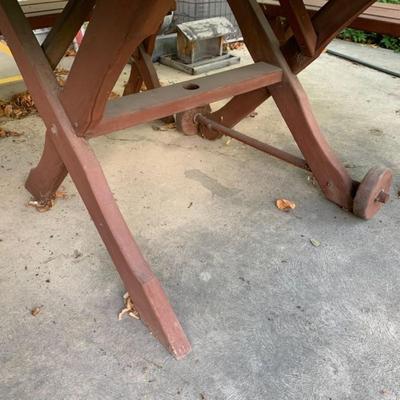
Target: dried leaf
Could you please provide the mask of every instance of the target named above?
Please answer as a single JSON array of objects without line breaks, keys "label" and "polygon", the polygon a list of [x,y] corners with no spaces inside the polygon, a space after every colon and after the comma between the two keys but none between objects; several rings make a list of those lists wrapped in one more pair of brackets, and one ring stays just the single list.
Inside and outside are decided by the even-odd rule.
[{"label": "dried leaf", "polygon": [[109,97],[110,101],[111,100],[121,97],[121,96],[113,91],[112,91]]},{"label": "dried leaf", "polygon": [[18,119],[26,116],[34,112],[36,112],[36,108],[33,100],[29,92],[26,91],[15,95],[7,102],[0,102],[0,114],[9,118]]},{"label": "dried leaf", "polygon": [[163,131],[174,130],[176,129],[176,125],[174,121],[173,123],[169,123],[159,126],[161,125],[152,125],[152,129],[156,131]]},{"label": "dried leaf", "polygon": [[311,244],[315,247],[319,247],[321,246],[321,242],[315,239],[310,239]]},{"label": "dried leaf", "polygon": [[47,200],[44,201],[30,200],[27,205],[28,206],[36,208],[37,211],[42,213],[45,212],[49,211],[55,204],[57,199],[66,199],[68,196],[66,192],[62,190],[55,192],[51,198]]},{"label": "dried leaf", "polygon": [[134,304],[129,295],[129,293],[125,293],[123,297],[124,301],[124,307],[121,311],[118,316],[118,320],[122,320],[125,314],[126,314],[132,318],[139,320],[140,316],[137,310],[136,309]]},{"label": "dried leaf", "polygon": [[33,207],[39,212],[43,213],[48,211],[53,207],[54,203],[52,199],[44,202],[43,202],[32,200],[28,202],[28,206]]},{"label": "dried leaf", "polygon": [[41,312],[42,308],[42,306],[38,307],[36,307],[31,310],[31,315],[35,317]]},{"label": "dried leaf", "polygon": [[279,210],[283,211],[288,212],[295,209],[296,208],[296,204],[293,202],[289,200],[285,199],[280,199],[276,201],[276,206]]},{"label": "dried leaf", "polygon": [[65,56],[65,57],[69,57],[76,56],[77,53],[75,49],[71,48],[70,48],[66,51]]},{"label": "dried leaf", "polygon": [[58,191],[54,194],[54,198],[57,199],[62,198],[60,199],[64,199],[68,198],[68,195],[66,191],[62,190],[59,191]]},{"label": "dried leaf", "polygon": [[14,137],[18,137],[23,135],[22,134],[14,131],[9,131],[2,128],[0,128],[0,138]]},{"label": "dried leaf", "polygon": [[244,47],[244,43],[242,42],[235,42],[231,43],[226,43],[225,45],[227,49],[232,50],[236,50],[240,49]]},{"label": "dried leaf", "polygon": [[11,104],[8,104],[4,106],[3,111],[3,112],[5,116],[10,118],[13,114],[13,108]]},{"label": "dried leaf", "polygon": [[66,83],[65,79],[59,76],[56,76],[57,81],[60,86],[63,87],[65,86],[65,81]]},{"label": "dried leaf", "polygon": [[69,74],[69,70],[62,68],[56,68],[55,73],[57,75],[67,75]]}]

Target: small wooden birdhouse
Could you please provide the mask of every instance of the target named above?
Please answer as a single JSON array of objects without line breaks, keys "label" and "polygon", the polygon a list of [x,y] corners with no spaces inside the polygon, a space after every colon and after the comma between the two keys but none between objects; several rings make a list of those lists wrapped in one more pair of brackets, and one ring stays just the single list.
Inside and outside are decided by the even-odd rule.
[{"label": "small wooden birdhouse", "polygon": [[223,49],[224,37],[229,34],[233,33],[235,29],[231,22],[227,18],[221,17],[207,19],[183,23],[177,26],[177,55],[179,60],[186,64],[192,64],[223,55]]}]

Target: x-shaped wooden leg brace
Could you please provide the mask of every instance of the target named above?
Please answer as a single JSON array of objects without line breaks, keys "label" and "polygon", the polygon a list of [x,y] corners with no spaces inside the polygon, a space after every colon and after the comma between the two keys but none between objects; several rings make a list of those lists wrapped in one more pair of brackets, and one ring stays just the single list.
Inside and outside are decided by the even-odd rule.
[{"label": "x-shaped wooden leg brace", "polygon": [[[100,166],[86,139],[179,112],[186,111],[226,98],[235,96],[225,107],[210,116],[194,115],[193,124],[209,120],[200,127],[204,136],[211,137],[232,126],[272,95],[305,158],[302,160],[253,141],[252,143],[298,166],[311,169],[328,199],[347,209],[354,209],[355,200],[361,191],[373,214],[379,207],[375,199],[384,202],[386,191],[376,192],[382,185],[386,190],[390,177],[381,185],[381,176],[374,176],[370,186],[354,182],[331,150],[320,131],[304,90],[292,70],[269,24],[255,0],[228,0],[238,21],[255,64],[208,77],[115,100],[106,107],[108,97],[123,68],[135,50],[156,31],[163,18],[171,7],[171,2],[163,0],[148,2],[128,0],[97,0],[90,24],[64,87],[60,89],[52,70],[65,50],[65,46],[89,10],[79,12],[79,0],[70,0],[69,6],[42,49],[38,44],[16,0],[0,0],[0,29],[5,35],[47,128],[45,148],[40,164],[31,172],[26,186],[38,200],[48,200],[69,172],[143,320],[154,335],[179,359],[190,351],[190,345],[158,281],[143,258],[126,225],[109,188]],[[307,54],[313,53],[313,43],[323,42],[327,37],[322,26],[321,31],[305,45]],[[64,36],[59,49],[51,37]],[[70,29],[65,27],[68,20],[75,21]]]},{"label": "x-shaped wooden leg brace", "polygon": [[[371,219],[388,199],[388,193],[392,180],[391,172],[387,169],[377,168],[372,169],[361,183],[353,181],[342,164],[333,153],[322,133],[314,116],[306,94],[295,74],[302,70],[319,57],[329,43],[341,30],[374,2],[370,0],[330,0],[311,20],[306,11],[302,0],[279,0],[286,11],[293,34],[281,48],[276,37],[256,0],[228,0],[242,31],[248,49],[256,62],[263,61],[280,67],[283,72],[283,81],[267,89],[260,89],[236,96],[222,108],[207,116],[211,120],[222,123],[225,127],[232,128],[272,95],[293,136],[326,197],[331,201],[365,219]],[[221,137],[221,131],[205,126],[200,126],[201,134],[211,140]]]},{"label": "x-shaped wooden leg brace", "polygon": [[[142,319],[153,334],[178,358],[185,356],[191,347],[158,281],[139,250],[117,206],[100,166],[84,135],[86,129],[101,118],[110,92],[133,51],[148,37],[154,33],[171,7],[171,1],[159,0],[148,2],[125,0],[98,0],[84,39],[64,88],[60,89],[52,69],[66,49],[49,40],[44,48],[48,50],[47,56],[37,42],[17,0],[0,0],[0,28],[5,36],[47,128],[45,150],[38,167],[32,171],[26,186],[37,199],[48,199],[56,190],[68,172],[71,176],[99,232]],[[53,31],[65,29],[68,43],[75,28],[66,29],[65,21],[60,21]],[[73,0],[69,3],[72,11],[79,14],[81,10],[73,6]],[[80,22],[73,18],[77,25],[85,19],[83,11]]]}]

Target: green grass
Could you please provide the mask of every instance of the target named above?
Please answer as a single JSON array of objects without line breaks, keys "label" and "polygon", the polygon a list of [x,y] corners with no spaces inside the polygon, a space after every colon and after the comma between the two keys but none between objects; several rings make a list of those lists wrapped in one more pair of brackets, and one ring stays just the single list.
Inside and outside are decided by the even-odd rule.
[{"label": "green grass", "polygon": [[[339,36],[342,39],[352,41],[357,43],[370,44],[378,45],[378,46],[400,52],[400,38],[393,37],[391,36],[378,34],[373,32],[369,32],[348,28],[343,31]],[[400,4],[400,0],[379,0],[379,2],[385,3]]]}]

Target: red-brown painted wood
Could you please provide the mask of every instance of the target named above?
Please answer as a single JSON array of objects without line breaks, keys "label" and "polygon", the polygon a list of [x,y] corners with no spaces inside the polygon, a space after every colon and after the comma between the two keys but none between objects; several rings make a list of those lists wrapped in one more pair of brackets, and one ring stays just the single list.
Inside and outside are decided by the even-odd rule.
[{"label": "red-brown painted wood", "polygon": [[84,22],[88,20],[96,1],[97,0],[70,0],[65,7],[62,13],[57,18],[50,32],[43,43],[42,47],[52,67],[55,68],[63,57],[66,51],[74,39],[77,33],[82,26]]},{"label": "red-brown painted wood", "polygon": [[[358,14],[349,24],[348,26],[355,29],[359,29],[382,34],[390,35],[396,37],[400,36],[400,4],[387,4],[372,2],[372,4],[364,10],[362,14]],[[264,8],[268,18],[274,18],[285,15],[284,11],[280,4],[279,0],[259,0],[260,5]],[[310,16],[312,17],[329,1],[323,0],[305,0],[304,3]],[[347,1],[347,4],[351,5],[352,1]]]},{"label": "red-brown painted wood", "polygon": [[304,54],[311,57],[315,54],[317,43],[317,35],[309,15],[302,0],[280,0],[281,6],[284,13],[288,19],[288,22],[293,32],[296,39]]},{"label": "red-brown painted wood", "polygon": [[229,0],[230,5],[241,28],[247,46],[255,62],[264,61],[279,66],[283,72],[283,79],[281,83],[268,87],[269,91],[273,97],[307,162],[325,195],[328,199],[342,207],[351,210],[353,205],[354,183],[341,162],[337,158],[324,137],[314,116],[306,94],[299,81],[290,68],[280,50],[279,43],[256,0],[243,1],[239,0]]},{"label": "red-brown painted wood", "polygon": [[263,63],[259,63],[204,77],[192,80],[116,99],[108,104],[101,122],[86,134],[90,137],[101,135],[153,120],[223,99],[244,92],[276,83],[281,80],[282,74],[279,68]]},{"label": "red-brown painted wood", "polygon": [[[338,34],[343,29],[347,26],[374,2],[374,0],[356,0],[349,2],[346,0],[330,0],[328,10],[327,6],[316,15],[314,16],[312,22],[318,36],[330,19],[335,23],[330,25],[330,31],[325,31],[325,35],[319,39],[316,51],[312,57],[305,55],[300,47],[296,38],[292,36],[288,36],[285,43],[281,46],[281,50],[292,71],[296,74],[300,72],[313,62],[319,57],[326,47]],[[270,97],[270,93],[264,89],[260,89],[254,93],[246,93],[239,96],[228,103],[221,109],[215,112],[209,117],[218,122],[222,120],[226,126],[233,127]],[[270,17],[269,9],[264,9],[266,16]]]},{"label": "red-brown painted wood", "polygon": [[8,43],[18,64],[39,111],[47,127],[52,144],[57,150],[68,170],[98,230],[143,321],[149,328],[154,336],[160,340],[176,358],[182,358],[190,351],[191,347],[158,281],[147,264],[133,238],[118,208],[99,164],[87,141],[83,138],[78,137],[59,99],[59,88],[51,67],[36,39],[16,0],[0,0],[0,28],[7,38]]},{"label": "red-brown painted wood", "polygon": [[77,132],[82,135],[87,131],[89,127],[94,127],[101,120],[106,104],[115,84],[132,53],[147,38],[156,32],[162,21],[171,8],[171,1],[161,0],[154,0],[150,2],[144,2],[128,0],[97,0],[93,15],[61,95],[61,100]]},{"label": "red-brown painted wood", "polygon": [[[228,97],[236,96],[218,113],[212,115],[221,126],[236,123],[271,94],[274,99],[305,158],[305,162],[288,157],[298,165],[310,167],[327,198],[344,208],[351,209],[358,184],[352,180],[323,137],[304,90],[295,74],[317,58],[323,47],[335,34],[373,2],[366,0],[332,0],[312,18],[312,22],[318,38],[316,52],[312,57],[305,55],[299,45],[299,36],[288,39],[281,49],[272,29],[255,0],[229,0],[254,60],[254,65],[212,76],[115,100],[106,107],[108,96],[131,53],[155,32],[165,14],[171,7],[171,1],[155,0],[151,2],[98,0],[88,30],[65,87],[61,91],[51,67],[58,56],[46,58],[46,54],[38,44],[16,0],[0,0],[0,28],[5,36],[47,128],[45,149],[39,165],[31,173],[26,187],[39,199],[47,199],[69,172],[109,252],[112,259],[144,322],[155,336],[178,358],[183,357],[192,349],[158,281],[139,250],[118,208],[99,164],[87,141],[82,135],[89,133],[93,136],[154,119]],[[356,197],[361,207],[364,199],[375,201],[368,188],[372,187],[375,195],[382,204],[387,198],[390,171],[385,171],[385,186],[382,192],[380,182],[373,184],[377,179],[369,178]],[[54,43],[54,37],[61,35],[63,46],[83,17],[83,13],[71,8],[77,14],[73,28],[62,27],[69,15],[61,17],[49,43]],[[155,78],[147,51],[142,54],[141,77],[151,81]],[[237,134],[235,136],[285,159],[288,155]],[[312,34],[308,28],[301,32],[307,42]],[[52,54],[61,53],[59,48]]]}]

